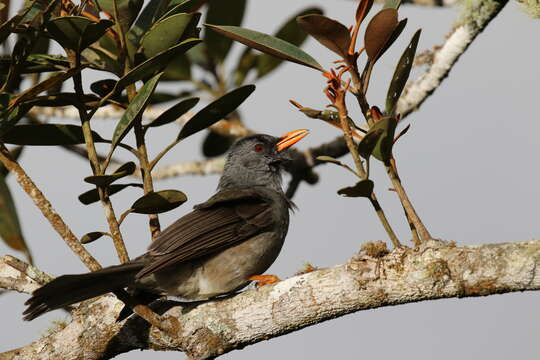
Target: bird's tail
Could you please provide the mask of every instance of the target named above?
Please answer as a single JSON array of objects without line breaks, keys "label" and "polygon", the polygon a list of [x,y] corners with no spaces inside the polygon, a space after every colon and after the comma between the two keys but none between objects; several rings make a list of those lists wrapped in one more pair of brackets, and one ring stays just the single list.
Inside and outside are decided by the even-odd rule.
[{"label": "bird's tail", "polygon": [[51,310],[57,309],[123,288],[131,285],[138,271],[142,270],[143,264],[134,262],[115,266],[108,267],[97,271],[84,274],[74,275],[64,275],[56,278],[33,292],[32,297],[24,304],[29,306],[23,313],[24,320],[31,320]]}]

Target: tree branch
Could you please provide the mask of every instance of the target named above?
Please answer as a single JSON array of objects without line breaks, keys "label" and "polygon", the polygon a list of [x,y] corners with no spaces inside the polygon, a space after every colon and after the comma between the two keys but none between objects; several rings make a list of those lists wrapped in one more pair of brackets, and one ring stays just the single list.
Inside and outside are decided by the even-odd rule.
[{"label": "tree branch", "polygon": [[[107,359],[134,349],[175,350],[183,351],[193,359],[207,359],[261,341],[288,333],[323,321],[361,310],[441,298],[479,296],[528,290],[540,290],[540,240],[522,242],[459,247],[452,243],[432,239],[416,249],[398,248],[389,253],[384,243],[368,243],[363,246],[363,250],[345,264],[293,277],[276,284],[246,291],[234,296],[213,301],[172,306],[173,302],[159,302],[154,304],[168,315],[177,318],[180,325],[177,339],[151,328],[137,317],[118,323],[114,322],[121,307],[114,296],[105,296],[84,303],[72,312],[73,320],[63,328],[29,345],[0,355],[4,359],[48,359],[52,358],[73,359]],[[20,275],[7,275],[1,271],[7,267],[0,265],[0,277],[18,278]],[[9,261],[9,257],[0,258],[0,264]]]}]

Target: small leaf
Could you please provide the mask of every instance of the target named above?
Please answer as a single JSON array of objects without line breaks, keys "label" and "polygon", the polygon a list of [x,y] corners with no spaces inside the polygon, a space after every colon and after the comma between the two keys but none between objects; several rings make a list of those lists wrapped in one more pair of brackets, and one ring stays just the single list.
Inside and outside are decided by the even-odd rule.
[{"label": "small leaf", "polygon": [[81,243],[83,244],[87,244],[92,242],[100,238],[105,235],[107,235],[107,233],[103,232],[89,232],[81,237],[80,242]]},{"label": "small leaf", "polygon": [[322,71],[323,70],[320,64],[308,54],[296,46],[290,43],[270,35],[251,30],[244,28],[233,26],[222,26],[206,24],[207,27],[227,37],[240,42],[247,46],[268,54],[272,55],[285,60],[296,63]]},{"label": "small leaf", "polygon": [[372,18],[366,29],[364,41],[367,55],[371,62],[379,58],[382,52],[394,31],[398,25],[397,12],[394,8],[388,8],[380,11]]},{"label": "small leaf", "polygon": [[164,112],[157,118],[148,125],[148,127],[155,127],[164,125],[174,121],[183,115],[192,108],[199,102],[199,98],[195,97],[185,99],[181,101]]},{"label": "small leaf", "polygon": [[135,213],[146,214],[157,214],[169,211],[179,206],[187,200],[186,196],[183,192],[176,190],[162,190],[164,191],[150,192],[135,201],[131,207]]},{"label": "small leaf", "polygon": [[131,128],[135,120],[139,121],[140,117],[157,85],[162,74],[163,73],[159,73],[146,82],[130,103],[115,128],[111,142],[111,152],[124,137]]},{"label": "small leaf", "polygon": [[105,96],[113,90],[117,82],[116,80],[110,79],[103,79],[95,82],[90,85],[90,89],[95,93],[103,97]]},{"label": "small leaf", "polygon": [[332,163],[338,165],[342,165],[342,163],[338,160],[332,157],[328,156],[317,156],[317,158],[316,159],[320,161]]},{"label": "small leaf", "polygon": [[[99,201],[99,195],[97,189],[93,189],[85,192],[78,197],[79,201],[85,205],[88,205],[95,202]],[[116,193],[128,187],[134,187],[143,188],[143,184],[132,183],[127,184],[113,184],[107,187],[107,191],[109,196],[111,196]]]},{"label": "small leaf", "polygon": [[394,138],[395,131],[397,124],[397,119],[390,117],[383,117],[382,119],[376,122],[368,132],[368,134],[372,132],[376,132],[380,129],[383,130],[383,134],[379,138],[373,150],[372,155],[379,160],[385,163],[389,161],[392,156],[392,150]]},{"label": "small leaf", "polygon": [[385,0],[384,2],[383,9],[386,8],[392,8],[398,10],[401,4],[401,0]]},{"label": "small leaf", "polygon": [[211,103],[197,113],[184,125],[179,134],[177,140],[180,140],[192,135],[210,126],[223,118],[240,106],[255,89],[255,85],[246,85],[233,90]]},{"label": "small leaf", "polygon": [[[13,127],[0,137],[0,141],[10,144],[23,145],[48,146],[65,145],[71,145],[84,144],[85,140],[81,126],[66,124],[27,124],[23,125],[18,125]],[[95,142],[103,142],[105,141],[97,132],[92,132],[92,136]]]},{"label": "small leaf", "polygon": [[345,197],[363,197],[370,198],[372,193],[373,193],[374,185],[373,181],[367,179],[359,182],[355,185],[351,187],[347,187],[340,189],[337,193]]},{"label": "small leaf", "polygon": [[386,114],[393,116],[395,115],[396,106],[399,99],[408,79],[413,63],[421,31],[420,29],[416,31],[409,44],[403,53],[397,65],[391,82],[387,93],[386,102]]},{"label": "small leaf", "polygon": [[122,32],[127,33],[129,29],[137,17],[143,5],[144,0],[95,0],[96,5],[102,10],[105,11],[113,17],[115,13],[115,2],[118,13],[119,21],[122,27]]},{"label": "small leaf", "polygon": [[227,152],[227,151],[234,142],[235,140],[233,137],[225,136],[212,131],[209,131],[203,142],[202,150],[205,157],[214,157],[222,155]]},{"label": "small leaf", "polygon": [[371,9],[373,4],[373,0],[360,0],[357,9],[355,17],[356,21],[361,23],[365,18]]},{"label": "small leaf", "polygon": [[349,29],[338,21],[326,17],[322,15],[307,15],[301,17],[297,20],[302,29],[308,33],[324,46],[344,58],[348,58],[348,51],[351,40]]},{"label": "small leaf", "polygon": [[144,8],[134,24],[129,31],[127,35],[132,42],[134,44],[138,45],[142,36],[143,36],[158,19],[160,19],[166,9],[168,1],[160,0],[150,0]]},{"label": "small leaf", "polygon": [[[237,26],[241,25],[245,10],[246,0],[210,0],[208,4],[208,8],[205,21],[207,23],[216,23],[220,25],[230,25]],[[223,38],[215,32],[207,31],[204,37],[204,41],[209,51],[210,56],[222,63],[224,59],[225,59],[232,45],[232,40]]]},{"label": "small leaf", "polygon": [[359,155],[366,159],[370,157],[381,137],[384,133],[385,129],[377,128],[379,129],[370,130],[362,139],[358,145],[358,151]]},{"label": "small leaf", "polygon": [[140,46],[137,52],[144,54],[146,60],[162,52],[165,51],[178,44],[185,30],[190,23],[193,15],[189,14],[177,14],[159,21],[154,24],[150,29],[142,38],[140,42]]},{"label": "small leaf", "polygon": [[5,180],[4,176],[0,176],[0,236],[9,247],[15,250],[26,252],[28,255],[28,248],[22,233],[15,205],[9,188]]},{"label": "small leaf", "polygon": [[64,16],[53,19],[46,23],[47,30],[51,34],[52,38],[58,42],[63,48],[80,51],[89,46],[103,36],[109,27],[113,26],[113,21],[102,19],[98,22],[94,22],[85,17],[79,16]]},{"label": "small leaf", "polygon": [[115,91],[119,92],[127,86],[138,81],[149,77],[165,68],[174,57],[185,52],[197,44],[201,43],[201,39],[188,39],[158,54],[155,56],[140,64],[133,69],[118,81],[115,87]]},{"label": "small leaf", "polygon": [[136,169],[136,166],[134,162],[127,162],[118,168],[113,174],[107,175],[99,175],[89,176],[83,179],[85,182],[104,187],[109,185],[115,181],[119,179],[130,175],[134,173]]}]

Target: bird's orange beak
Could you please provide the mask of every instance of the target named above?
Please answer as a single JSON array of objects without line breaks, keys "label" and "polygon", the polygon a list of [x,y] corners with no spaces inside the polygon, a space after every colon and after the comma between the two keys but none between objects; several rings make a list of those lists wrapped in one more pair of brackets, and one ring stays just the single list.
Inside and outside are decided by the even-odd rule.
[{"label": "bird's orange beak", "polygon": [[276,144],[276,150],[279,152],[288,148],[296,143],[309,134],[309,131],[306,129],[299,129],[301,130],[296,130],[289,132],[285,134],[280,137],[280,141]]}]

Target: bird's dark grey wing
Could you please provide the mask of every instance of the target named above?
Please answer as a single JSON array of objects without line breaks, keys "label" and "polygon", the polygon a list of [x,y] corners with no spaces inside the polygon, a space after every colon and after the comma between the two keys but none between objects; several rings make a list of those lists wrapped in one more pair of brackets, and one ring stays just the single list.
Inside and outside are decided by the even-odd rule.
[{"label": "bird's dark grey wing", "polygon": [[253,189],[237,189],[219,192],[206,202],[196,206],[195,210],[181,218],[164,230],[152,243],[147,254],[148,263],[137,275],[137,279],[150,274],[172,264],[183,262],[203,256],[223,248],[227,247],[265,231],[273,226],[278,221],[273,213],[270,200]]}]

